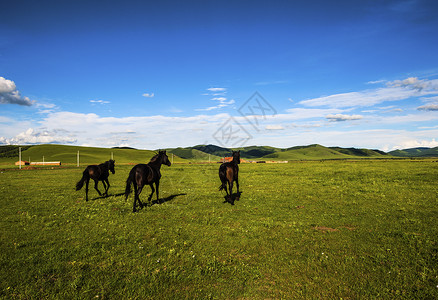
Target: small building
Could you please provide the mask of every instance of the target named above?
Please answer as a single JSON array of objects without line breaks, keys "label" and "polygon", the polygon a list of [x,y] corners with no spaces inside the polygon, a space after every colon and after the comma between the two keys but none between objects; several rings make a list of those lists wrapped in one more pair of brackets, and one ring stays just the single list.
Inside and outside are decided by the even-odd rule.
[{"label": "small building", "polygon": [[32,165],[61,165],[61,162],[59,161],[49,161],[47,162],[35,162],[29,163]]},{"label": "small building", "polygon": [[17,166],[22,165],[29,165],[31,164],[27,161],[19,161],[15,162],[16,167]]},{"label": "small building", "polygon": [[[233,159],[233,157],[225,157],[221,159],[222,160],[217,163],[231,162]],[[249,161],[245,161],[247,160],[241,158],[240,161],[242,163],[246,163]]]}]

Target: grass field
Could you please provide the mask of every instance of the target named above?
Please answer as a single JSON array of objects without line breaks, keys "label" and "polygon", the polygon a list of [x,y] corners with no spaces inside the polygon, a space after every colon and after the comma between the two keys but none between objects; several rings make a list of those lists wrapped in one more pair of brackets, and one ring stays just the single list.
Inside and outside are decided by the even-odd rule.
[{"label": "grass field", "polygon": [[[413,161],[407,160],[391,161],[373,160],[351,161],[314,161],[283,164],[241,164],[240,169],[241,198],[234,205],[224,202],[224,193],[219,191],[218,164],[163,166],[160,189],[162,201],[132,214],[133,195],[126,202],[123,195],[125,180],[132,165],[116,165],[116,174],[109,177],[111,185],[108,198],[99,198],[94,190],[90,189],[90,201],[84,202],[84,190],[76,192],[74,188],[84,168],[75,167],[28,170],[3,170],[0,174],[1,205],[0,210],[0,296],[4,299],[149,299],[362,299],[438,299],[438,212],[437,199],[438,163],[431,160]],[[149,192],[148,187],[140,197],[145,200]]]}]

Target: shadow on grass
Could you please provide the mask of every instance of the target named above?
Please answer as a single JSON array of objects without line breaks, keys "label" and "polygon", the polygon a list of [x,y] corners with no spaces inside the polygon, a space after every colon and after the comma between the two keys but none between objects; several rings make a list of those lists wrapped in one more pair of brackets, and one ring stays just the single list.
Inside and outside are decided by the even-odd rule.
[{"label": "shadow on grass", "polygon": [[230,196],[225,195],[224,197],[225,201],[222,203],[231,203],[229,204],[234,205],[234,203],[237,199],[238,202],[240,199],[240,195],[241,197],[242,192],[238,192],[240,193],[235,193]]},{"label": "shadow on grass", "polygon": [[176,194],[169,196],[168,197],[157,200],[153,200],[150,205],[151,206],[157,204],[162,204],[166,202],[172,201],[175,198],[179,196],[188,195],[185,193],[179,193],[181,194]]},{"label": "shadow on grass", "polygon": [[120,193],[116,194],[113,194],[103,195],[89,200],[96,200],[103,199],[111,197],[114,197],[112,196],[117,197],[123,196],[126,194],[124,193]]},{"label": "shadow on grass", "polygon": [[[153,200],[150,204],[146,202],[142,202],[146,204],[143,206],[151,206],[157,204],[162,204],[166,202],[168,202],[179,196],[188,195],[185,193],[179,193],[181,194],[176,194],[168,196],[168,197],[157,200]],[[111,194],[94,198],[91,200],[105,199],[103,198],[114,197],[112,196],[117,197],[125,196],[125,193],[120,193],[116,194]]]},{"label": "shadow on grass", "polygon": [[158,200],[153,200],[150,202],[146,200],[145,201],[141,201],[142,204],[139,204],[136,209],[142,209],[145,207],[150,207],[154,205],[161,204],[171,201],[176,197],[186,195],[186,193],[182,193],[180,194],[176,194],[169,196],[165,198],[162,198]]}]

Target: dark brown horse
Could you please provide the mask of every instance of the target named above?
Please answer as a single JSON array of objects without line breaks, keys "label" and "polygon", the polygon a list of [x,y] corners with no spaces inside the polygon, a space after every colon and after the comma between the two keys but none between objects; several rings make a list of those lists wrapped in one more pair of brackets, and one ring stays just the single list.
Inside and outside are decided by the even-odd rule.
[{"label": "dark brown horse", "polygon": [[[233,151],[232,154],[233,159],[229,162],[221,163],[219,170],[219,177],[222,183],[218,190],[225,190],[228,198],[232,201],[232,194],[233,182],[236,182],[237,191],[237,195],[240,195],[239,189],[238,176],[239,169],[238,164],[240,164],[240,150],[238,151]],[[227,182],[229,189],[229,194],[227,188]]]},{"label": "dark brown horse", "polygon": [[160,151],[153,157],[148,164],[138,164],[132,168],[127,179],[126,184],[125,195],[125,199],[127,199],[131,191],[131,184],[133,184],[135,196],[134,194],[133,212],[136,212],[136,202],[138,201],[140,208],[144,206],[142,202],[140,201],[139,196],[142,190],[145,185],[150,185],[152,192],[148,198],[148,202],[151,202],[152,197],[155,190],[153,184],[155,183],[156,190],[157,202],[159,202],[159,181],[161,177],[160,169],[162,164],[169,166],[171,166],[171,163],[168,158],[166,151]]},{"label": "dark brown horse", "polygon": [[[81,180],[76,184],[76,191],[80,190],[83,186],[84,182],[86,183],[86,201],[88,201],[88,188],[90,179],[93,179],[95,183],[94,187],[100,196],[107,196],[107,193],[110,186],[108,179],[110,170],[115,175],[115,169],[114,171],[115,164],[115,160],[110,160],[98,165],[91,165],[87,166],[83,173]],[[102,181],[105,190],[103,195],[99,190],[97,186],[99,181]]]}]

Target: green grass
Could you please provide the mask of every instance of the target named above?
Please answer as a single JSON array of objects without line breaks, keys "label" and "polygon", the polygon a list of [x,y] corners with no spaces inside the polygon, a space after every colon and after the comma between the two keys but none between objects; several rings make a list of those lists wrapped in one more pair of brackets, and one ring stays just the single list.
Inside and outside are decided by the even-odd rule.
[{"label": "green grass", "polygon": [[[84,169],[75,167],[31,170],[7,170],[1,172],[0,241],[0,297],[4,299],[89,299],[93,298],[116,299],[202,299],[206,298],[223,299],[436,299],[438,295],[438,223],[437,189],[438,167],[434,161],[383,161],[363,160],[289,163],[285,164],[241,164],[240,171],[241,198],[232,205],[224,202],[224,193],[219,192],[218,164],[163,166],[160,190],[164,203],[147,207],[137,213],[132,213],[132,194],[126,202],[122,195],[125,181],[131,166],[116,166],[116,174],[109,177],[111,185],[109,198],[98,198],[95,190],[90,190],[90,201],[84,202],[84,190],[76,192],[74,187]],[[146,199],[150,189],[146,187],[140,199]]]}]

